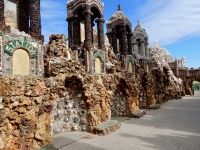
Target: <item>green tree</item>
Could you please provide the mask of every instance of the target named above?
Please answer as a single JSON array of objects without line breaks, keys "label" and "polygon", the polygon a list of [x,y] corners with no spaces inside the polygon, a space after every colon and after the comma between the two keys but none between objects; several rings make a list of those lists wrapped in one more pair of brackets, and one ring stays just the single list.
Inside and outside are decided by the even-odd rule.
[{"label": "green tree", "polygon": [[198,81],[194,81],[193,84],[193,88],[192,86],[193,90],[200,90],[200,83]]}]

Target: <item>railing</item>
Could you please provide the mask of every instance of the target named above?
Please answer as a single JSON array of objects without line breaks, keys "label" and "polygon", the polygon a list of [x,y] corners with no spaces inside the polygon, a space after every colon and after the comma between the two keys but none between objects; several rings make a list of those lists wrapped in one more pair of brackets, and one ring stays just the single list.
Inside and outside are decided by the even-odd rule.
[{"label": "railing", "polygon": [[200,76],[200,70],[189,70],[190,75],[193,76]]},{"label": "railing", "polygon": [[176,63],[174,62],[170,62],[172,63],[168,63],[170,67],[171,68],[175,68],[176,67]]},{"label": "railing", "polygon": [[185,70],[179,70],[179,75],[182,76],[187,76],[187,71]]}]

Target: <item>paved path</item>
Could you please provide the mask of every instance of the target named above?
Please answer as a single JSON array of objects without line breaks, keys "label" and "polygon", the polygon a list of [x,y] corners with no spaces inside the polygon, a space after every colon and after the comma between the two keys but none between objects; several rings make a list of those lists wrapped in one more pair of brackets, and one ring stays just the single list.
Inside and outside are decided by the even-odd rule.
[{"label": "paved path", "polygon": [[121,123],[121,128],[113,133],[105,136],[90,135],[75,142],[67,145],[58,150],[200,150],[200,92],[196,93],[197,96],[191,97],[187,96],[180,100],[176,100],[170,101],[162,105],[161,109],[157,110],[153,110],[147,111],[147,115],[145,117],[138,119],[128,119],[122,122]]}]

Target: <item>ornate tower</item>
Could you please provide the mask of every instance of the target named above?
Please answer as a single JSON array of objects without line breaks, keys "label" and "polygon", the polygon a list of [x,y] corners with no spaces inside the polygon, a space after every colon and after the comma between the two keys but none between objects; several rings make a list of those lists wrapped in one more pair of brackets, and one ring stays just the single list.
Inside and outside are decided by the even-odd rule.
[{"label": "ornate tower", "polygon": [[[110,17],[110,19],[106,22],[107,28],[107,34],[109,41],[111,44],[113,48],[115,54],[121,53],[119,54],[123,55],[132,54],[132,47],[131,43],[132,35],[131,30],[132,32],[132,26],[128,18],[122,11],[120,5],[118,5],[118,9],[116,13]],[[119,50],[118,47],[118,42],[119,44]],[[119,43],[118,41],[119,39]]]},{"label": "ornate tower", "polygon": [[149,70],[149,66],[150,60],[148,46],[148,36],[145,30],[146,29],[144,29],[140,26],[140,22],[138,20],[138,23],[133,31],[132,43],[133,47],[133,52],[139,60],[140,62],[141,67],[146,71],[148,72]]},{"label": "ornate tower", "polygon": [[135,54],[140,56],[140,58],[144,58],[149,59],[148,43],[148,36],[145,30],[146,29],[143,29],[140,25],[139,20],[138,23],[133,31],[133,36],[132,40]]},{"label": "ornate tower", "polygon": [[104,22],[103,10],[104,12],[104,7],[103,3],[100,2],[100,0],[69,0],[67,4],[67,10],[68,18],[66,19],[68,22],[68,29],[69,47],[73,50],[77,50],[79,46],[80,47],[81,42],[80,33],[81,35],[80,23],[82,22],[84,23],[85,37],[84,46],[87,50],[93,47],[93,27],[97,22],[98,38],[98,48],[103,50],[105,49],[104,40],[104,29],[103,25],[105,21]]}]

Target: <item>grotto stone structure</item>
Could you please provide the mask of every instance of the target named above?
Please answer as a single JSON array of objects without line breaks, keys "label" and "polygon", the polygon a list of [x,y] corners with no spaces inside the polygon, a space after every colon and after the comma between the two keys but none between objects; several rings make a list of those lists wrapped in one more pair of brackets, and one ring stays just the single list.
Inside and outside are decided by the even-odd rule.
[{"label": "grotto stone structure", "polygon": [[[132,46],[131,42],[132,36],[132,25],[129,20],[127,16],[123,13],[120,5],[118,5],[118,9],[116,13],[110,17],[110,19],[106,22],[107,28],[107,34],[109,41],[111,44],[113,48],[114,53],[117,55],[123,56],[125,58],[127,55],[132,54]],[[121,60],[123,59],[121,58],[120,58]]]},{"label": "grotto stone structure", "polygon": [[68,32],[69,43],[69,47],[73,50],[77,50],[81,43],[80,34],[80,23],[82,22],[84,23],[85,31],[85,37],[84,46],[87,50],[88,49],[92,48],[94,43],[93,34],[93,27],[96,22],[97,26],[98,38],[98,48],[104,50],[105,50],[104,39],[104,15],[103,17],[104,8],[103,3],[102,3],[98,0],[84,0],[78,1],[72,0],[67,3],[67,11],[68,18],[66,19],[68,22],[68,26],[69,34]]},{"label": "grotto stone structure", "polygon": [[[18,29],[11,28],[6,25],[4,16],[0,16],[0,89],[0,150],[13,150],[24,149],[33,150],[44,148],[51,143],[51,136],[58,133],[74,131],[85,131],[100,135],[104,135],[112,132],[120,128],[120,122],[111,119],[112,116],[127,117],[141,117],[147,113],[140,108],[156,109],[160,108],[162,103],[175,99],[179,99],[186,94],[191,93],[191,84],[193,80],[200,80],[200,70],[189,70],[185,64],[184,58],[174,60],[172,56],[164,49],[159,47],[158,42],[148,49],[148,36],[145,30],[141,26],[139,22],[132,32],[132,25],[127,17],[123,13],[120,5],[118,5],[118,11],[106,22],[107,28],[107,34],[110,44],[106,45],[104,41],[105,37],[103,29],[104,21],[104,6],[100,0],[69,0],[67,6],[68,38],[63,34],[52,34],[49,39],[49,43],[43,44],[41,33],[40,10],[40,0],[33,1],[19,0],[9,0],[18,4]],[[84,24],[85,34],[85,40],[81,44],[81,24]],[[4,14],[4,1],[0,0],[0,15]],[[97,25],[97,34],[93,34],[95,22]],[[95,46],[95,39],[97,39],[98,46]]]}]

